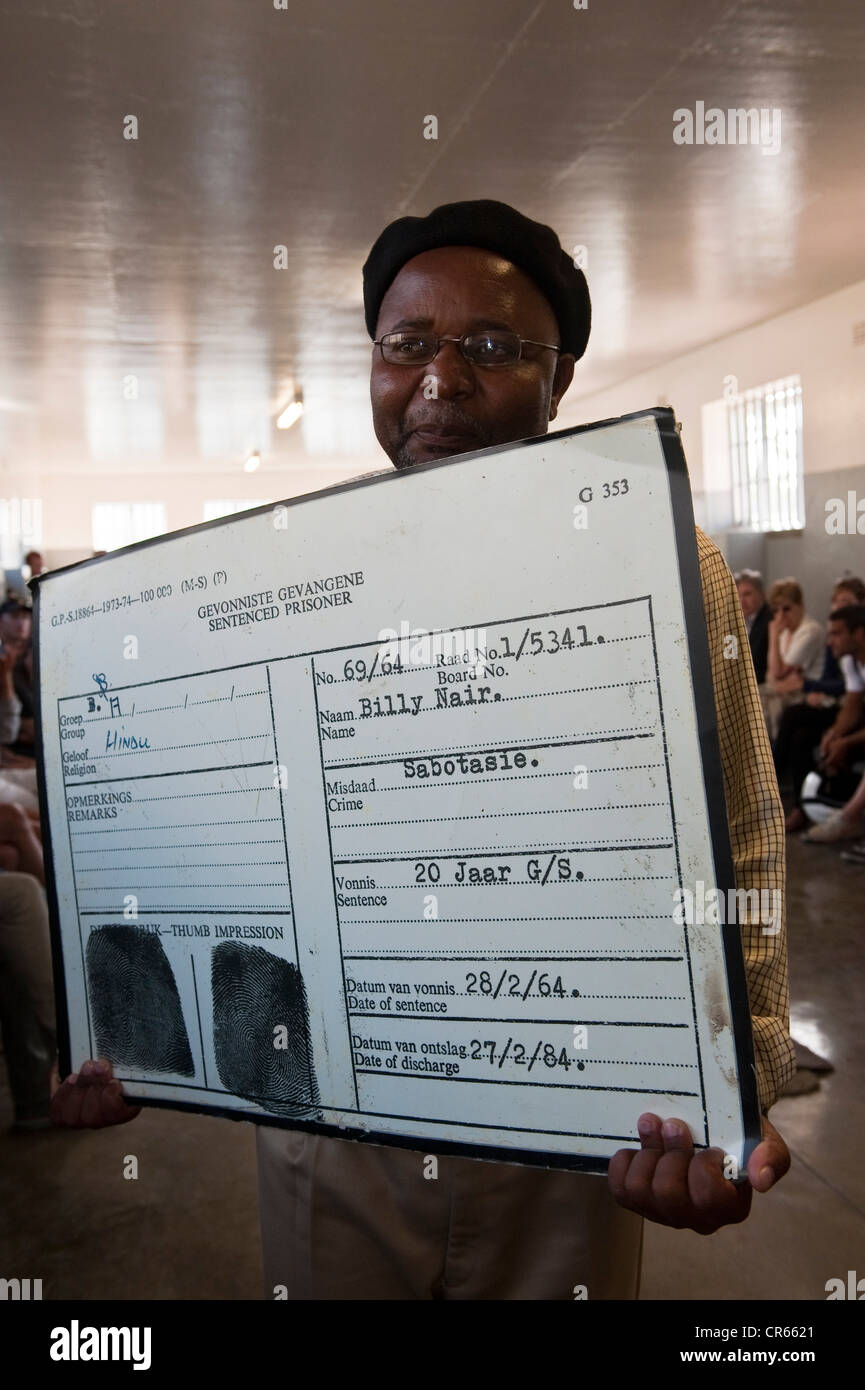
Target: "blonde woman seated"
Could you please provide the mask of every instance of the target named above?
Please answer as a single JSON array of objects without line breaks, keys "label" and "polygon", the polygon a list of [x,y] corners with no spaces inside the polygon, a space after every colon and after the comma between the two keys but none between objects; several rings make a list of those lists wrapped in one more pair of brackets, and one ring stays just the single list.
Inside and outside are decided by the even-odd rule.
[{"label": "blonde woman seated", "polygon": [[762,696],[763,706],[770,738],[774,740],[783,711],[788,705],[801,701],[802,695],[783,688],[790,676],[797,675],[807,679],[819,679],[823,670],[825,647],[824,626],[805,613],[803,593],[796,579],[788,578],[774,582],[769,591],[768,600],[772,615],[769,625],[769,640],[766,682]]}]

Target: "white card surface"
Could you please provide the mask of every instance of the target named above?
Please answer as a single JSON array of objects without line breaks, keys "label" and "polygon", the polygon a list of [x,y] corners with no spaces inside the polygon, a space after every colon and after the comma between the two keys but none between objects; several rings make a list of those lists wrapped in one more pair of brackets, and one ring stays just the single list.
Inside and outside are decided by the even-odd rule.
[{"label": "white card surface", "polygon": [[620,1146],[637,1144],[636,1119],[644,1111],[686,1119],[699,1146],[718,1145],[742,1162],[758,1124],[738,928],[680,921],[681,890],[726,892],[732,885],[690,494],[671,413],[660,410],[340,487],[147,542],[42,578],[37,586],[43,813],[50,835],[52,913],[69,1066],[107,1055],[130,1097],[270,1121],[491,1158],[600,1169]]}]

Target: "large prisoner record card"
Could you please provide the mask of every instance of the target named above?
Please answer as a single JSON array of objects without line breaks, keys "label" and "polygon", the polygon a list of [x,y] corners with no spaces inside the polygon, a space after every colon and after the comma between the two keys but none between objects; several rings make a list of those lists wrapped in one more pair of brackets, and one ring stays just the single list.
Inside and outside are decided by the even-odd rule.
[{"label": "large prisoner record card", "polygon": [[337,487],[126,548],[42,578],[36,585],[44,814],[66,1070],[92,1055],[110,1058],[130,1097],[429,1149],[601,1171],[617,1148],[634,1143],[643,1111],[684,1118],[700,1146],[717,1145],[742,1162],[759,1129],[739,929],[680,909],[734,888],[688,475],[670,411],[658,410]]}]

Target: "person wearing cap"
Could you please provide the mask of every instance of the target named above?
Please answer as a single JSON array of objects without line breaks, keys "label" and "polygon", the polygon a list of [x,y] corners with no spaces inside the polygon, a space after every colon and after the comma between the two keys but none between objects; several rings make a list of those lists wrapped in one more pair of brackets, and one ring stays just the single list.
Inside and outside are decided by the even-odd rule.
[{"label": "person wearing cap", "polygon": [[[748,1166],[749,1187],[726,1181],[719,1151],[696,1153],[685,1123],[637,1115],[640,1148],[619,1150],[606,1177],[439,1155],[434,1179],[423,1152],[260,1126],[257,1131],[262,1239],[267,1291],[290,1300],[633,1298],[638,1291],[643,1218],[708,1233],[747,1216],[753,1189],[766,1192],[790,1165],[786,1146],[768,1121]],[[481,200],[442,205],[426,217],[404,217],[384,228],[364,265],[364,317],[372,341],[371,400],[376,436],[396,469],[545,434],[588,341],[592,313],[585,277],[563,250],[554,231],[503,203]],[[732,847],[739,888],[784,890],[784,824],[751,663],[724,659],[725,639],[734,634],[744,652],[748,637],[732,577],[715,545],[697,532]],[[742,932],[752,1007],[758,1087],[764,1113],[792,1071],[784,929],[765,935],[758,922],[744,921]],[[55,1097],[58,1123],[100,1125],[132,1118],[107,1064],[88,1063]]]}]

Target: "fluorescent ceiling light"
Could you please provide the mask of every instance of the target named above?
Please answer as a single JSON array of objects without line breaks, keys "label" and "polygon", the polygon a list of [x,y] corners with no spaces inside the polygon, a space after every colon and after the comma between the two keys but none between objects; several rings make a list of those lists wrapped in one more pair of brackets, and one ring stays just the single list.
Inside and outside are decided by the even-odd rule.
[{"label": "fluorescent ceiling light", "polygon": [[260,455],[256,452],[248,457],[244,464],[244,471],[251,473],[255,471],[259,468],[261,461]]},{"label": "fluorescent ceiling light", "polygon": [[303,415],[303,403],[299,400],[293,400],[277,418],[276,425],[278,429],[288,429]]}]

